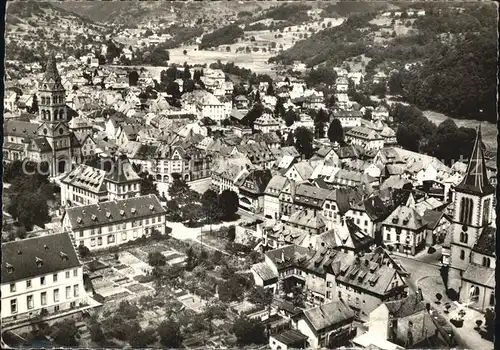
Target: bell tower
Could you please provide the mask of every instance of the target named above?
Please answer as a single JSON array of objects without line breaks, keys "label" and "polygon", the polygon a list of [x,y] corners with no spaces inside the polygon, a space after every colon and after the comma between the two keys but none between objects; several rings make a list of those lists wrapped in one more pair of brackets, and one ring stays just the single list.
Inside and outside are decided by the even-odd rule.
[{"label": "bell tower", "polygon": [[483,229],[491,224],[493,213],[493,197],[496,189],[490,183],[487,174],[484,156],[481,130],[479,127],[471,156],[467,168],[465,175],[461,183],[454,188],[453,197],[454,209],[451,228],[451,266],[461,271],[465,270],[470,262],[470,258],[471,250]]},{"label": "bell tower", "polygon": [[52,52],[48,59],[43,79],[39,84],[38,94],[39,92],[39,112],[38,119],[40,123],[67,122],[66,99],[66,92],[61,82],[61,78],[57,69],[55,56]]},{"label": "bell tower", "polygon": [[61,82],[61,78],[57,69],[55,55],[51,53],[48,59],[45,72],[42,80],[39,84],[39,112],[37,122],[42,125],[37,129],[39,137],[44,138],[50,145],[52,150],[51,169],[52,176],[68,171],[72,161],[71,131],[69,128],[67,119],[66,96],[65,90]]}]

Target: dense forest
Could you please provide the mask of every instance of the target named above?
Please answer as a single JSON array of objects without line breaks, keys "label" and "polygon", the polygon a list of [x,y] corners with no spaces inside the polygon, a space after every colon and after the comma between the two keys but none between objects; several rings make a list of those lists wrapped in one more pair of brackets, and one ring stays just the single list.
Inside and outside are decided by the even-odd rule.
[{"label": "dense forest", "polygon": [[[489,3],[467,3],[459,5],[466,9],[462,12],[450,6],[427,4],[420,4],[426,11],[426,16],[413,18],[412,31],[407,35],[394,37],[381,45],[374,45],[373,34],[379,28],[368,22],[375,17],[376,13],[353,14],[340,26],[323,30],[297,43],[292,48],[269,60],[289,64],[294,61],[303,61],[311,68],[321,63],[329,67],[340,65],[346,60],[363,54],[372,59],[365,67],[367,75],[366,80],[381,67],[399,72],[390,78],[389,92],[394,95],[400,95],[406,101],[414,104],[423,110],[429,109],[444,113],[452,117],[496,121],[496,88],[497,56],[496,5]],[[407,63],[417,63],[410,69],[404,68]]]},{"label": "dense forest", "polygon": [[199,46],[200,49],[202,49],[235,43],[237,39],[243,37],[244,33],[242,29],[238,25],[232,24],[227,26],[223,27],[203,36],[201,44]]}]

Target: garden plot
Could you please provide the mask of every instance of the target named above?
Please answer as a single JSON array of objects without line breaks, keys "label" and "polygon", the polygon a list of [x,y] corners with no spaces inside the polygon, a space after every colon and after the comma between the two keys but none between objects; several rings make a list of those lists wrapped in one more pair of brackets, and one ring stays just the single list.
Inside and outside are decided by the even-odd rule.
[{"label": "garden plot", "polygon": [[128,295],[132,294],[129,291],[123,287],[117,286],[112,286],[104,288],[103,288],[99,290],[99,294],[106,298],[107,301],[107,298],[120,293],[125,293]]},{"label": "garden plot", "polygon": [[197,313],[201,313],[203,310],[206,304],[206,302],[204,301],[199,297],[195,295],[188,293],[177,298],[177,300],[181,302],[185,307],[190,309]]},{"label": "garden plot", "polygon": [[119,255],[119,259],[122,265],[123,264],[128,265],[130,266],[134,264],[141,263],[147,261],[147,253],[144,261],[142,257],[138,257],[135,255],[136,251],[139,253],[140,249],[136,248],[130,251],[134,252],[133,253],[126,251],[120,253]]},{"label": "garden plot", "polygon": [[145,292],[150,292],[154,291],[154,289],[144,284],[136,283],[126,286],[126,288],[131,292],[135,294],[139,294]]},{"label": "garden plot", "polygon": [[164,252],[169,250],[170,249],[166,246],[160,243],[157,243],[149,246],[141,247],[140,249],[147,254],[154,252]]},{"label": "garden plot", "polygon": [[96,292],[100,293],[100,290],[114,286],[114,283],[111,281],[107,279],[105,279],[101,277],[102,278],[97,278],[92,280],[92,284]]}]

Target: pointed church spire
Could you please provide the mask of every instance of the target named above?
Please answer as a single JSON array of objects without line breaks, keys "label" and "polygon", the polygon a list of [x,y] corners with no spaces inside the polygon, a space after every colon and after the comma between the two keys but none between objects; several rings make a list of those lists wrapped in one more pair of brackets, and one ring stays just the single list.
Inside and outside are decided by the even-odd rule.
[{"label": "pointed church spire", "polygon": [[493,193],[495,189],[490,183],[487,174],[486,165],[484,157],[484,146],[482,140],[481,127],[479,126],[471,157],[468,164],[465,176],[460,184],[455,187],[456,190],[474,194],[484,195]]},{"label": "pointed church spire", "polygon": [[48,80],[52,79],[56,81],[60,80],[60,76],[58,71],[57,68],[56,62],[55,53],[52,51],[49,55],[46,66],[44,77],[44,79]]}]

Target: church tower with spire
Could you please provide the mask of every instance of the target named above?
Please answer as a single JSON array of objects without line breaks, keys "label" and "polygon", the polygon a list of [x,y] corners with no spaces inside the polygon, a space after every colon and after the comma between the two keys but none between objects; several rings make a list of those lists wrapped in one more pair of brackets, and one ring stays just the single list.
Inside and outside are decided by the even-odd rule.
[{"label": "church tower with spire", "polygon": [[71,131],[68,126],[66,102],[66,92],[61,82],[61,78],[57,69],[55,56],[52,52],[49,56],[43,78],[39,85],[38,93],[39,97],[39,112],[37,121],[40,125],[37,132],[38,136],[44,140],[45,144],[50,146],[52,152],[50,160],[47,160],[51,166],[51,175],[54,176],[62,173],[70,169],[72,156],[71,139]]},{"label": "church tower with spire", "polygon": [[483,230],[491,225],[493,214],[493,203],[495,187],[491,185],[488,178],[484,156],[481,129],[479,127],[473,149],[464,178],[454,189],[452,202],[454,206],[451,229],[451,267],[457,269],[462,273],[470,263],[471,255],[472,250]]}]

